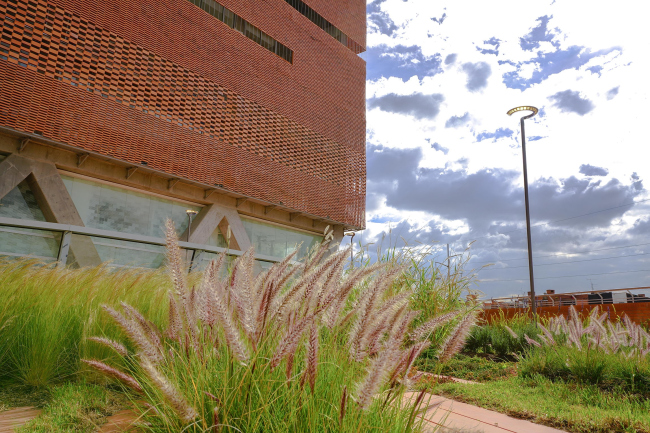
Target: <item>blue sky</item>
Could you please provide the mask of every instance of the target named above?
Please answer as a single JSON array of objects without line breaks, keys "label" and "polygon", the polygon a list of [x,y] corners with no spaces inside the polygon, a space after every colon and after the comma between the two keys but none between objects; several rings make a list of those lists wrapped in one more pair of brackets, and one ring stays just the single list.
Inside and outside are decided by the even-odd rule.
[{"label": "blue sky", "polygon": [[368,155],[367,230],[354,239],[376,244],[387,231],[411,241],[450,243],[454,251],[462,251],[473,240],[471,265],[496,264],[479,272],[480,288],[486,297],[519,294],[528,290],[519,117],[508,117],[505,112],[518,105],[534,105],[541,113],[526,122],[527,147],[537,291],[566,291],[615,288],[650,285],[650,203],[646,185],[650,180],[645,148],[647,141],[643,108],[648,98],[646,43],[636,29],[644,28],[638,2],[624,1],[614,11],[582,0],[571,2],[545,1],[527,3],[505,0],[498,3],[480,1],[376,0],[368,2],[368,50],[361,55],[367,61],[367,149]]}]

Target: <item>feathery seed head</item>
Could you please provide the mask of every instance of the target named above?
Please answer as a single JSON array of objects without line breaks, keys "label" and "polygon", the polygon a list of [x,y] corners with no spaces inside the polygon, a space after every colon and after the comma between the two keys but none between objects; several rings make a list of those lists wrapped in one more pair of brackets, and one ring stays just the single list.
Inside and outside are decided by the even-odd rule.
[{"label": "feathery seed head", "polygon": [[112,367],[102,362],[95,360],[82,359],[81,361],[108,376],[117,379],[134,390],[140,393],[144,393],[142,388],[135,378]]},{"label": "feathery seed head", "polygon": [[140,355],[140,365],[151,381],[162,394],[180,419],[185,422],[190,422],[198,416],[198,412],[192,407],[177,389],[154,365],[146,356]]},{"label": "feathery seed head", "polygon": [[128,356],[128,352],[125,346],[118,342],[109,339],[104,337],[99,337],[96,336],[92,337],[88,337],[87,340],[96,342],[112,349],[120,355],[124,357]]}]

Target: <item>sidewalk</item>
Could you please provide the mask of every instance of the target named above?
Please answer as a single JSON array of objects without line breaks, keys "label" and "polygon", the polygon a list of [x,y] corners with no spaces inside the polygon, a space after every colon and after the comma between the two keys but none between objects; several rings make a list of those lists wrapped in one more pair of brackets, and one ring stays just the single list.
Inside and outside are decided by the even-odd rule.
[{"label": "sidewalk", "polygon": [[42,411],[41,409],[37,409],[33,407],[18,407],[0,413],[0,433],[11,433],[29,421],[37,417]]},{"label": "sidewalk", "polygon": [[[438,428],[438,433],[567,433],[560,430],[532,423],[528,421],[513,418],[503,414],[452,400],[436,395],[431,395],[424,398],[423,407],[436,405],[419,417],[424,418],[425,432],[431,432]],[[31,419],[35,418],[42,410],[24,407],[10,410],[0,414],[0,433],[10,433]],[[131,424],[137,417],[133,411],[125,410],[110,417],[104,425],[99,429],[97,433],[111,433],[124,432],[132,430]],[[405,399],[413,399],[417,398],[418,393],[412,392],[405,395]]]},{"label": "sidewalk", "polygon": [[[476,433],[566,433],[564,431],[518,419],[493,411],[448,399],[441,396],[432,395],[424,397],[423,408],[432,405],[436,405],[420,416],[425,419],[424,426],[426,432],[432,432],[438,426],[440,433],[453,432]],[[405,395],[408,400],[417,398],[418,393],[412,392]]]}]

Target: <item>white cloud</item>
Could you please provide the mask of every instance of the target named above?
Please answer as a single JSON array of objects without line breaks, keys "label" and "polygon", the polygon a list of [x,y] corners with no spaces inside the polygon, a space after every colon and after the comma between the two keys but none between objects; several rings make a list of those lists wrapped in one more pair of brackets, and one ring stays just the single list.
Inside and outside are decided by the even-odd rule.
[{"label": "white cloud", "polygon": [[[609,172],[602,182],[616,179],[629,186],[633,172],[650,183],[650,167],[642,156],[647,142],[644,107],[649,96],[647,42],[636,30],[645,26],[639,3],[628,0],[606,7],[585,1],[527,3],[524,8],[520,1],[504,0],[496,7],[493,3],[476,0],[461,2],[432,2],[428,0],[375,0],[398,28],[390,35],[373,32],[368,35],[368,50],[386,48],[387,57],[367,57],[369,77],[374,68],[382,67],[376,75],[386,77],[367,81],[367,96],[369,100],[387,95],[442,94],[444,99],[435,118],[420,118],[373,108],[367,112],[368,142],[396,149],[421,148],[420,169],[443,169],[472,174],[488,168],[520,172],[522,166],[518,116],[508,117],[505,111],[519,105],[536,105],[546,114],[526,121],[529,178],[532,183],[543,178],[585,178],[578,170],[584,164],[606,168]],[[364,237],[372,238],[392,224],[407,221],[410,227],[428,227],[436,223],[446,234],[455,235],[469,231],[468,218],[452,221],[444,220],[434,212],[408,211],[383,205],[368,214],[368,229]],[[626,233],[645,214],[635,207],[607,228],[589,229],[575,236],[587,248],[618,242],[631,242]],[[560,110],[549,97],[565,91],[576,92],[595,107],[582,115]],[[467,90],[467,75],[462,68],[462,64],[485,62],[492,71],[484,88],[474,92]],[[549,16],[547,30],[555,34],[552,41],[541,41],[533,51],[523,51],[519,40],[540,24],[537,18]],[[477,246],[477,254],[484,257],[523,253],[516,248],[508,247],[507,235],[490,239],[490,248]],[[535,79],[542,73],[551,73],[525,89],[509,88],[504,83],[504,74],[516,72],[521,80]],[[445,128],[446,120],[469,112],[470,122],[458,128]],[[490,136],[511,129],[512,135],[478,141],[476,137],[482,133]],[[626,281],[649,281],[645,274],[629,274]],[[400,61],[411,63],[411,68],[390,74]],[[603,278],[603,284],[616,285],[624,276]],[[580,54],[586,61],[578,60],[568,50],[584,46]],[[446,66],[444,58],[456,53],[456,61]],[[498,50],[498,55],[481,53],[477,48]],[[449,150],[446,154],[433,148],[433,142]],[[498,47],[484,43],[492,38],[498,39]],[[547,65],[529,61],[546,59],[552,60]],[[567,217],[577,212],[569,207],[564,210]],[[575,273],[589,268],[579,266]],[[513,182],[521,185],[521,176]],[[514,290],[506,284],[504,290]],[[577,283],[566,280],[576,288]],[[609,91],[618,88],[614,95]]]}]

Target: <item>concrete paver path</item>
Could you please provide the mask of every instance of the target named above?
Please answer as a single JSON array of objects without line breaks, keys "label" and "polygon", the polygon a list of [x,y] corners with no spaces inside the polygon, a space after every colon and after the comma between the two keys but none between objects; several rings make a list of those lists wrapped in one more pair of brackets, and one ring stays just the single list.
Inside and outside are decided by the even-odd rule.
[{"label": "concrete paver path", "polygon": [[[447,431],[457,431],[477,433],[567,433],[563,431],[518,419],[500,413],[435,395],[427,395],[424,400],[424,405],[435,405],[419,416],[425,420],[425,430],[430,432],[438,428],[441,433]],[[19,407],[0,413],[0,433],[12,433],[19,427],[38,416],[43,410],[32,407]],[[108,422],[98,429],[98,433],[121,433],[135,430],[132,424],[137,420],[137,414],[132,410],[123,410],[108,418]],[[413,400],[417,397],[418,393],[413,392],[406,394],[405,398]]]},{"label": "concrete paver path", "polygon": [[137,413],[130,409],[123,410],[107,418],[107,422],[98,429],[96,433],[112,433],[135,432],[136,428],[132,424],[137,421],[138,417]]},{"label": "concrete paver path", "polygon": [[37,417],[43,410],[32,407],[18,407],[0,413],[0,433],[12,433],[19,427],[20,427],[27,422]]},{"label": "concrete paver path", "polygon": [[[437,427],[440,433],[447,431],[457,431],[477,433],[567,433],[560,430],[519,419],[513,418],[504,414],[464,403],[459,402],[435,395],[428,395],[424,397],[423,408],[429,405],[436,405],[420,416],[425,420],[425,431],[432,432]],[[405,398],[415,399],[419,393],[406,393]]]}]

